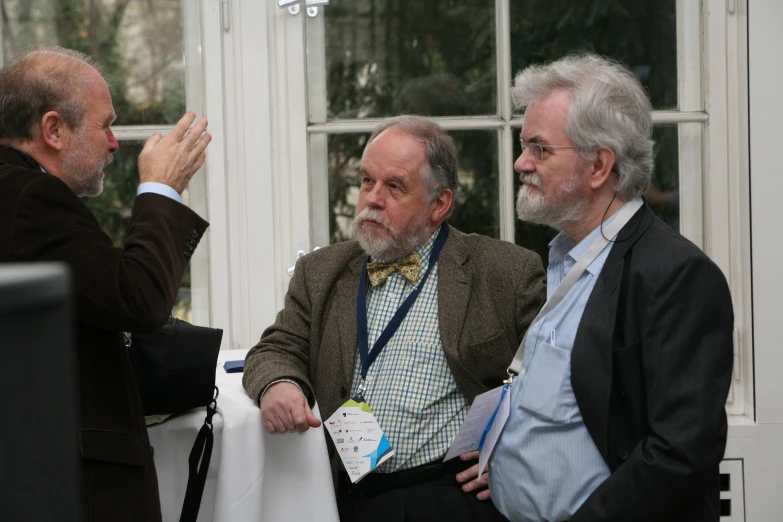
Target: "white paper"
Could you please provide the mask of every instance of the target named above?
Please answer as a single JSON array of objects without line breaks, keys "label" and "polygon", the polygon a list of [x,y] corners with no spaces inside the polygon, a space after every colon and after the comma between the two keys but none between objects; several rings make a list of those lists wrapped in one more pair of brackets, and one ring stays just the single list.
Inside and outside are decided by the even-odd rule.
[{"label": "white paper", "polygon": [[340,407],[326,422],[327,431],[332,438],[339,456],[352,482],[356,483],[393,455],[393,450],[366,402],[357,402],[350,399]]},{"label": "white paper", "polygon": [[483,474],[489,459],[510,413],[510,390],[506,389],[503,394],[497,413],[489,430],[479,453],[479,477]]},{"label": "white paper", "polygon": [[486,427],[496,410],[501,397],[503,387],[499,387],[476,396],[463,424],[451,445],[444,459],[444,462],[463,454],[471,451],[478,450]]}]

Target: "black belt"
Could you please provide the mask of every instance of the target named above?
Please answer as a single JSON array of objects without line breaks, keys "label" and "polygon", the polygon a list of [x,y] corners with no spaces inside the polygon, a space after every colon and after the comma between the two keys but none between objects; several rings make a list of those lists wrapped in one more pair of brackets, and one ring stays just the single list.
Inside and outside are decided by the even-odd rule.
[{"label": "black belt", "polygon": [[[340,471],[340,485],[349,495],[367,496],[386,491],[410,486],[429,481],[451,474],[455,475],[465,470],[477,462],[476,460],[464,462],[457,457],[445,463],[437,463],[424,465],[409,469],[390,473],[383,473],[373,472],[369,474],[356,484],[352,484],[348,476],[344,471]],[[454,483],[458,484],[455,476]]]}]

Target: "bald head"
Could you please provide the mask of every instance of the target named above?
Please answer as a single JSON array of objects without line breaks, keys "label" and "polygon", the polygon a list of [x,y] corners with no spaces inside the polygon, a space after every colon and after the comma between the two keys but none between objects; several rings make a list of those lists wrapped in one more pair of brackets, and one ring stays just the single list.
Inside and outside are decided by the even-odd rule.
[{"label": "bald head", "polygon": [[30,51],[0,70],[0,142],[8,144],[28,142],[33,139],[35,130],[44,114],[50,111],[57,111],[70,128],[75,129],[82,124],[88,105],[88,92],[95,81],[96,75],[101,76],[97,66],[90,58],[81,53],[55,46],[46,46]]}]

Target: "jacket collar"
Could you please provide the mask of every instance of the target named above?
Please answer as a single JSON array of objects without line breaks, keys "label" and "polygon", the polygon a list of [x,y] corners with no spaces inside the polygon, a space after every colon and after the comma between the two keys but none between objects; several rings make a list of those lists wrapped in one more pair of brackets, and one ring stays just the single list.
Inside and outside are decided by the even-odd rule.
[{"label": "jacket collar", "polygon": [[40,165],[30,156],[26,153],[15,148],[3,145],[0,145],[0,164],[8,164],[23,167],[28,167],[37,170],[41,170]]}]

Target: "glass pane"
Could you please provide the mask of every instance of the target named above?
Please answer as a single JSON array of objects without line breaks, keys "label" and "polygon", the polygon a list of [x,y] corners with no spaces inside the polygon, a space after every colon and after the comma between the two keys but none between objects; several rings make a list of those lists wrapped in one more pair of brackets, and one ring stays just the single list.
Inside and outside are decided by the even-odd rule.
[{"label": "glass pane", "polygon": [[358,173],[361,163],[362,154],[369,134],[338,134],[327,136],[328,164],[329,230],[331,244],[347,240],[352,238],[351,225],[358,204],[360,179]]},{"label": "glass pane", "polygon": [[[653,132],[656,153],[654,174],[652,182],[644,199],[654,212],[673,229],[679,231],[679,162],[678,129],[677,124],[655,126]],[[516,218],[515,223],[515,243],[538,252],[546,265],[548,258],[548,244],[558,232],[548,226],[525,223]],[[514,159],[518,158],[521,153],[520,143],[518,139],[518,130],[515,130],[514,142]],[[515,172],[514,195],[514,205],[520,185],[519,175]]]},{"label": "glass pane", "polygon": [[671,109],[677,107],[677,63],[676,0],[625,0],[621,2],[597,0],[562,1],[542,0],[513,0],[510,6],[512,73],[516,72],[531,64],[553,61],[573,51],[591,51],[614,58],[633,69],[648,90],[655,109]]},{"label": "glass pane", "polygon": [[8,62],[35,44],[55,44],[80,51],[97,58],[102,64],[111,84],[111,91],[117,116],[116,125],[151,124],[174,124],[185,110],[183,30],[181,0],[132,0],[119,2],[114,0],[3,0],[2,46],[4,60]]},{"label": "glass pane", "polygon": [[653,131],[653,138],[656,145],[655,168],[652,182],[645,197],[646,202],[660,218],[675,230],[680,231],[679,156],[678,125],[657,125]]},{"label": "glass pane", "polygon": [[[499,220],[498,189],[497,136],[496,131],[456,131],[449,133],[455,140],[459,152],[460,164],[460,182],[457,197],[457,207],[449,223],[465,233],[475,232],[497,238],[500,234]],[[337,243],[352,238],[351,225],[358,203],[360,182],[358,173],[365,144],[369,134],[334,134],[327,137],[328,162],[329,232],[330,243]]]},{"label": "glass pane", "polygon": [[[382,117],[390,114],[409,113],[436,116],[496,114],[496,89],[495,20],[494,2],[483,0],[451,0],[445,2],[391,0],[333,0],[323,9],[324,17],[308,21],[309,83],[316,89],[311,94],[312,121],[323,121],[323,111],[317,108],[326,105],[326,118],[331,119]],[[320,100],[312,98],[315,92],[319,92]],[[324,93],[319,85],[326,85]],[[324,24],[319,31],[317,23]]]},{"label": "glass pane", "polygon": [[[145,143],[141,141],[125,141],[120,143],[120,149],[114,154],[114,162],[105,168],[104,189],[100,196],[83,199],[88,208],[95,214],[101,226],[110,237],[116,246],[122,246],[124,241],[127,228],[129,222],[138,184],[137,158]],[[188,264],[172,314],[176,317],[192,322],[191,279],[190,264]],[[187,189],[183,194],[183,199],[187,201]]]},{"label": "glass pane", "polygon": [[449,221],[450,225],[465,233],[476,233],[496,238],[500,238],[499,178],[497,131],[449,131],[457,146],[459,156],[459,186],[455,211]]}]

